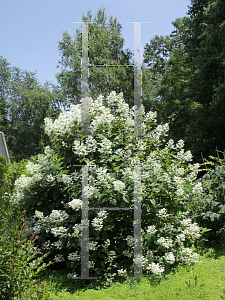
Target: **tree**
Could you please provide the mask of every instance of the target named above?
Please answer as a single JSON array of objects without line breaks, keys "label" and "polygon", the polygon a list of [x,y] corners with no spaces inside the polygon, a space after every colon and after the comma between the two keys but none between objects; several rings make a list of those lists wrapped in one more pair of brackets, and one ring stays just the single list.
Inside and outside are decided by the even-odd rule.
[{"label": "tree", "polygon": [[[113,90],[118,93],[123,92],[125,98],[128,102],[130,107],[132,107],[134,102],[133,97],[133,67],[123,67],[122,65],[131,65],[132,52],[127,49],[123,51],[124,40],[121,36],[121,30],[122,26],[117,21],[117,19],[110,16],[108,23],[105,9],[100,8],[97,12],[96,17],[92,20],[91,10],[88,11],[86,18],[83,13],[82,19],[88,21],[96,21],[98,24],[92,23],[89,24],[89,64],[100,65],[108,64],[115,65],[114,67],[89,67],[89,78],[90,96],[93,98],[97,97],[100,92],[103,96],[107,96]],[[56,75],[57,80],[61,88],[63,93],[67,99],[67,106],[72,103],[75,104],[79,103],[81,96],[81,58],[82,60],[81,47],[82,37],[80,29],[76,29],[76,35],[73,39],[67,31],[63,32],[63,37],[61,41],[59,41],[59,49],[61,57],[57,66],[61,65],[61,72]],[[120,65],[122,67],[116,67]]]},{"label": "tree", "polygon": [[224,1],[218,0],[198,0],[194,0],[187,14],[190,16],[190,34],[185,41],[193,76],[192,82],[193,82],[190,94],[194,101],[198,101],[202,106],[202,117],[199,121],[199,133],[204,151],[207,155],[211,154],[216,156],[216,146],[221,150],[225,149],[224,137],[225,123],[225,105],[224,100],[225,92],[224,88],[225,56],[224,52],[225,44],[225,5]]},{"label": "tree", "polygon": [[28,159],[32,155],[42,152],[44,145],[48,142],[48,138],[44,131],[44,117],[51,117],[56,118],[61,111],[60,107],[62,99],[60,100],[56,92],[56,88],[52,84],[48,82],[43,86],[39,84],[36,78],[36,74],[28,71],[23,71],[19,68],[15,67],[11,68],[6,60],[2,56],[0,61],[1,69],[0,77],[2,82],[0,93],[1,101],[0,121],[1,131],[3,131],[5,135],[10,156],[11,156],[13,161],[18,161],[22,159]]},{"label": "tree", "polygon": [[7,112],[7,108],[8,108],[7,104],[7,100],[6,93],[8,90],[8,82],[11,74],[9,64],[6,59],[4,59],[1,55],[0,57],[0,117],[1,131],[4,131],[4,128],[7,126],[8,122],[7,117],[6,119]]},{"label": "tree", "polygon": [[220,151],[224,149],[225,112],[224,95],[225,90],[224,81],[224,54],[225,6],[222,1],[208,1],[198,0],[192,1],[192,5],[189,9],[188,13],[189,17],[183,17],[172,22],[175,28],[169,37],[156,37],[151,40],[150,44],[146,45],[144,56],[150,71],[156,87],[156,92],[154,98],[156,109],[159,113],[160,118],[160,122],[170,122],[170,134],[167,138],[172,138],[176,141],[182,138],[185,141],[186,145],[193,153],[195,162],[202,162],[202,156],[215,155],[216,145]]},{"label": "tree", "polygon": [[158,122],[162,124],[162,106],[164,102],[164,96],[162,91],[162,87],[164,75],[168,67],[169,54],[171,53],[172,49],[172,39],[168,36],[165,37],[156,35],[155,37],[151,39],[149,44],[147,43],[144,48],[144,61],[143,59],[144,64],[143,69],[143,105],[147,108],[146,111],[153,110],[157,110],[158,116]]}]

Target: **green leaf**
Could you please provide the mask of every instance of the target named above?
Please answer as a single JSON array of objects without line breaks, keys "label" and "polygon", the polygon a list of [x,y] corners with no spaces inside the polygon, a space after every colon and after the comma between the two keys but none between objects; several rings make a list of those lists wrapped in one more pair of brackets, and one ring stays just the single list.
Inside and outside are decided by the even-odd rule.
[{"label": "green leaf", "polygon": [[104,230],[112,230],[114,227],[114,225],[108,225],[104,227]]},{"label": "green leaf", "polygon": [[150,200],[151,204],[155,205],[156,203],[155,199],[150,198]]},{"label": "green leaf", "polygon": [[127,203],[131,202],[130,201],[127,195],[123,195],[123,200]]},{"label": "green leaf", "polygon": [[121,167],[115,167],[112,169],[117,170]]}]

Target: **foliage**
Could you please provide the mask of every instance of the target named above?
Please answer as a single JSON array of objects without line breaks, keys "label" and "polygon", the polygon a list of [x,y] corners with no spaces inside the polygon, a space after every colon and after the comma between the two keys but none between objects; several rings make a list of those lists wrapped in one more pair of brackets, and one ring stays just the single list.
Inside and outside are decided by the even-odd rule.
[{"label": "foliage", "polygon": [[[129,49],[123,50],[124,40],[121,36],[121,32],[122,26],[117,20],[111,16],[108,19],[105,13],[105,8],[100,7],[97,12],[95,18],[92,19],[91,9],[87,12],[87,16],[82,15],[82,20],[97,23],[89,23],[88,27],[89,39],[89,65],[115,65],[115,67],[89,67],[89,79],[90,97],[95,98],[100,94],[107,96],[113,89],[118,93],[123,92],[125,98],[128,102],[131,108],[133,105],[133,67],[125,67],[122,65],[131,65],[132,53]],[[68,108],[70,104],[75,104],[79,103],[81,96],[81,63],[82,55],[81,51],[82,35],[80,29],[76,29],[76,35],[72,38],[67,31],[64,31],[62,39],[59,43],[59,49],[61,58],[58,63],[57,67],[61,66],[61,72],[55,75],[61,88],[62,92],[68,100],[67,107]]]},{"label": "foliage", "polygon": [[38,82],[35,73],[24,71],[16,67],[11,68],[9,63],[1,55],[0,60],[0,81],[2,84],[0,90],[0,97],[1,101],[0,112],[0,123],[1,131],[4,132],[10,157],[12,161],[19,161],[23,159],[29,159],[31,155],[34,155],[43,151],[43,147],[49,142],[48,138],[44,133],[44,118],[49,117],[56,118],[61,110],[60,105],[62,100],[60,94],[54,86],[47,82],[43,87]]},{"label": "foliage", "polygon": [[215,147],[224,150],[224,141],[223,137],[225,120],[224,119],[224,73],[224,36],[225,8],[224,1],[218,0],[193,0],[188,11],[188,16],[179,18],[172,22],[174,29],[170,35],[165,37],[160,37],[156,36],[145,46],[144,61],[148,66],[147,71],[152,74],[150,78],[156,87],[156,94],[153,93],[154,99],[150,98],[152,88],[146,93],[146,97],[153,103],[158,113],[159,119],[158,121],[162,123],[169,122],[170,126],[170,133],[168,137],[176,141],[183,139],[186,145],[191,151],[194,157],[194,162],[201,162],[201,152],[206,158],[211,154],[216,154]]},{"label": "foliage", "polygon": [[209,169],[207,168],[206,174],[201,178],[199,180],[203,187],[204,193],[198,198],[195,200],[200,204],[201,210],[200,208],[195,216],[197,221],[202,227],[211,229],[203,235],[210,244],[214,245],[220,243],[225,240],[225,176],[225,153],[223,152],[224,157],[222,160],[219,156],[215,157],[210,156],[211,161],[205,161],[204,165],[212,167]]},{"label": "foliage", "polygon": [[[0,163],[1,170],[0,193],[0,214],[1,218],[0,223],[0,266],[1,264],[0,273],[0,299],[30,299],[37,296],[36,292],[41,293],[43,283],[35,285],[39,280],[34,278],[39,272],[47,267],[51,263],[39,266],[41,262],[49,253],[46,254],[40,257],[35,260],[34,258],[39,251],[34,245],[37,238],[34,238],[34,234],[28,241],[25,236],[27,229],[26,222],[25,222],[19,207],[10,203],[10,194],[12,191],[13,182],[16,178],[15,174],[19,175],[22,171],[15,167],[15,172],[11,172],[15,177],[11,177],[11,180],[4,180],[8,171],[9,166],[3,156],[1,154],[1,165]],[[14,216],[12,219],[12,213],[15,209]],[[11,171],[14,166],[10,166]]]},{"label": "foliage", "polygon": [[[40,154],[26,165],[27,175],[23,175],[16,181],[14,197],[16,202],[27,210],[26,219],[29,229],[29,234],[40,234],[40,248],[51,250],[50,258],[54,260],[58,265],[57,269],[66,269],[71,278],[80,272],[81,222],[81,192],[88,193],[90,205],[96,207],[102,206],[107,207],[128,207],[132,206],[134,187],[134,165],[145,162],[141,176],[142,184],[142,227],[143,249],[142,265],[144,270],[154,276],[160,276],[173,265],[184,263],[193,264],[197,259],[198,255],[193,253],[189,247],[200,237],[200,228],[187,217],[188,211],[194,195],[201,193],[201,184],[195,185],[195,179],[200,165],[187,163],[192,159],[191,151],[184,151],[182,139],[176,144],[171,140],[163,146],[163,141],[168,129],[168,124],[156,126],[156,113],[150,112],[144,116],[144,106],[138,112],[135,106],[131,111],[124,101],[122,94],[117,95],[113,92],[105,99],[100,95],[95,102],[90,98],[90,136],[81,136],[81,111],[79,105],[71,105],[71,110],[65,115],[61,114],[57,120],[45,119],[45,129],[51,140],[51,147],[45,147],[45,154]],[[91,210],[89,214],[90,226],[89,248],[90,252],[90,276],[98,274],[99,282],[111,281],[118,276],[122,277],[131,274],[133,240],[132,211],[97,211]],[[140,139],[131,134],[133,129],[133,113],[143,113],[143,122],[144,138]],[[89,188],[81,189],[82,172],[79,166],[83,161],[89,166]]]}]

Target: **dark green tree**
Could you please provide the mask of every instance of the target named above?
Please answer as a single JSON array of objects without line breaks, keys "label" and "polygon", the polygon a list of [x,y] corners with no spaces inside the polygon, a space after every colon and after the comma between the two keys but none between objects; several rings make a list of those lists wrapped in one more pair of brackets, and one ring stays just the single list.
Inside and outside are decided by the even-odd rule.
[{"label": "dark green tree", "polygon": [[1,56],[0,57],[0,125],[1,123],[0,131],[4,131],[4,128],[6,128],[8,123],[8,121],[6,117],[7,115],[8,106],[7,103],[7,95],[9,87],[8,84],[11,74],[10,68],[10,64],[7,62],[8,61]]},{"label": "dark green tree", "polygon": [[224,52],[225,44],[225,5],[223,1],[202,0],[192,1],[188,13],[188,17],[183,17],[172,22],[175,28],[169,37],[155,37],[145,46],[144,60],[148,67],[149,71],[152,75],[151,79],[155,87],[154,99],[150,103],[154,103],[159,116],[159,121],[163,123],[169,122],[170,126],[170,134],[168,138],[172,138],[175,140],[182,138],[185,142],[187,148],[191,149],[194,156],[194,161],[198,162],[202,162],[202,154],[205,158],[210,155],[215,155],[216,147],[221,150],[224,150],[225,110],[224,94],[225,90],[224,80],[225,64]]},{"label": "dark green tree", "polygon": [[190,25],[189,29],[190,33],[185,42],[192,72],[192,84],[190,87],[190,96],[195,102],[199,102],[202,106],[201,113],[201,118],[198,118],[198,123],[200,142],[202,146],[205,156],[211,155],[216,156],[216,147],[222,151],[225,149],[224,135],[225,129],[225,91],[224,87],[225,57],[225,5],[224,1],[218,0],[194,0],[187,14],[190,16]]}]

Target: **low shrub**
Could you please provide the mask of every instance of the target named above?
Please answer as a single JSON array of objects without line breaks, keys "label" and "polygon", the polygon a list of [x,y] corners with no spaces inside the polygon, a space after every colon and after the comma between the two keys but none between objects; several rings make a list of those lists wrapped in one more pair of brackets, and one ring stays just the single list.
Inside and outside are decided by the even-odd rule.
[{"label": "low shrub", "polygon": [[196,203],[200,206],[200,209],[196,212],[195,217],[196,221],[204,228],[208,228],[207,232],[204,233],[203,238],[205,238],[206,243],[213,246],[219,243],[225,242],[225,154],[223,151],[224,158],[210,156],[210,161],[206,160],[206,162],[202,165],[207,167],[205,170],[207,172],[198,181],[202,184],[203,188],[203,193],[199,197],[195,198]]},{"label": "low shrub", "polygon": [[[52,263],[40,265],[41,262],[49,253],[35,259],[34,258],[40,250],[35,247],[34,243],[38,237],[34,238],[34,236],[30,237],[27,241],[26,236],[27,227],[23,217],[25,211],[21,212],[19,206],[13,206],[10,202],[11,195],[13,183],[10,179],[6,180],[8,174],[5,174],[10,167],[12,171],[12,166],[8,166],[5,160],[1,156],[1,169],[0,196],[0,299],[5,299],[9,300],[14,299],[29,299],[37,297],[37,293],[41,294],[43,283],[37,283],[40,279],[34,279],[39,272],[47,267]],[[14,219],[11,214],[14,210]]]}]

